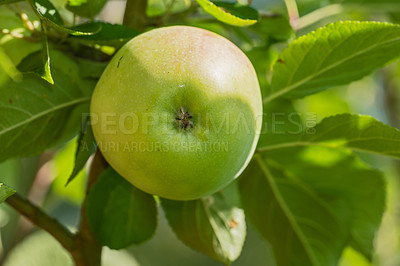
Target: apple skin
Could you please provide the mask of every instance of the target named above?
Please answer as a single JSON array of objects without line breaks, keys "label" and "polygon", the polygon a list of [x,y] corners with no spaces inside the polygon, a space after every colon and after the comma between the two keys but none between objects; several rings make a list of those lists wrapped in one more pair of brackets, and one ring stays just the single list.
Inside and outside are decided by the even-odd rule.
[{"label": "apple skin", "polygon": [[[262,99],[256,73],[250,61],[240,49],[223,37],[202,29],[186,26],[173,26],[151,30],[134,38],[122,47],[113,58],[102,75],[92,96],[91,109],[92,129],[99,148],[108,163],[123,177],[138,188],[148,193],[175,200],[192,200],[211,194],[221,189],[239,176],[251,159],[256,147],[262,123]],[[186,111],[192,117],[180,121]]]}]

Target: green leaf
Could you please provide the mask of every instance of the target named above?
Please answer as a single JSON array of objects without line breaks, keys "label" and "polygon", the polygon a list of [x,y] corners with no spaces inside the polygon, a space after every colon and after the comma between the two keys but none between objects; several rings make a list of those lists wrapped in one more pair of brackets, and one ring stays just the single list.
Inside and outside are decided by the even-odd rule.
[{"label": "green leaf", "polygon": [[248,218],[265,239],[272,245],[277,264],[281,266],[325,266],[336,265],[344,247],[349,233],[347,228],[348,218],[345,202],[341,198],[336,199],[336,205],[344,211],[339,215],[332,210],[330,206],[323,201],[311,190],[296,179],[289,176],[284,172],[269,165],[260,155],[256,155],[239,180],[239,188],[241,193],[242,203]]},{"label": "green leaf", "polygon": [[66,184],[67,186],[71,182],[82,169],[85,165],[90,156],[94,153],[96,146],[95,141],[92,130],[90,124],[90,118],[88,114],[85,119],[82,116],[82,128],[79,136],[77,140],[77,147],[75,157],[75,161],[73,170]]},{"label": "green leaf", "polygon": [[10,188],[4,184],[0,182],[0,203],[4,202],[7,198],[14,194],[16,191]]},{"label": "green leaf", "polygon": [[[350,233],[347,244],[350,245],[369,259],[371,259],[373,251],[373,241],[381,221],[385,206],[385,181],[381,173],[366,166],[354,156],[345,151],[332,148],[322,147],[300,147],[277,150],[268,152],[263,156],[286,170],[290,176],[301,182],[311,190],[323,201],[330,206],[330,210],[339,215],[342,213],[348,213],[350,220],[348,226]],[[343,206],[337,206],[337,200],[345,200],[346,212],[343,211]]]},{"label": "green leaf", "polygon": [[42,30],[44,34],[42,36],[42,42],[43,46],[42,50],[32,53],[27,56],[19,63],[18,68],[21,72],[38,74],[37,75],[49,83],[54,85],[54,81],[51,74],[50,66],[50,62],[49,49],[47,37],[47,31],[44,25],[42,23]]},{"label": "green leaf", "polygon": [[156,204],[153,196],[145,193],[133,186],[111,168],[109,168],[101,174],[100,178],[95,184],[90,191],[86,205],[86,213],[90,224],[93,231],[100,243],[114,249],[122,249],[134,244],[139,244],[151,238],[155,231],[157,222],[157,213]]},{"label": "green leaf", "polygon": [[87,27],[83,31],[75,30],[70,28],[64,27],[64,23],[58,11],[49,0],[28,0],[28,1],[34,10],[41,20],[43,22],[48,26],[53,28],[61,32],[62,32],[77,36],[86,35],[91,35],[97,33],[102,29],[97,25],[93,25],[91,28]]},{"label": "green leaf", "polygon": [[62,53],[54,50],[51,55],[54,63],[53,69],[54,85],[49,84],[37,76],[30,74],[24,74],[22,82],[16,83],[11,81],[0,87],[0,145],[2,148],[0,155],[0,161],[13,157],[31,156],[44,151],[44,150],[68,139],[78,132],[80,124],[82,112],[88,112],[90,97],[96,82],[80,78],[76,63]]},{"label": "green leaf", "polygon": [[263,126],[260,134],[260,138],[258,144],[258,148],[260,149],[271,146],[279,145],[283,143],[287,143],[296,142],[303,133],[304,126],[303,125],[301,114],[297,113],[294,108],[292,104],[289,100],[283,99],[278,99],[263,105]]},{"label": "green leaf", "polygon": [[237,259],[241,252],[244,243],[246,232],[246,228],[244,212],[227,199],[232,198],[220,192],[215,194],[201,199],[189,201],[177,201],[162,199],[162,205],[169,223],[173,230],[180,240],[190,247],[207,255],[216,260],[228,265],[233,261]]},{"label": "green leaf", "polygon": [[196,0],[198,3],[204,10],[206,12],[213,16],[220,21],[234,26],[249,26],[256,23],[259,19],[259,15],[257,11],[251,7],[242,5],[235,3],[231,3],[216,1],[212,2],[208,0]]},{"label": "green leaf", "polygon": [[356,151],[368,152],[396,158],[400,158],[400,131],[379,121],[372,117],[361,115],[344,114],[326,118],[314,128],[308,128],[301,134],[291,141],[281,143],[273,145],[259,146],[258,152],[294,147],[309,146],[320,146],[336,148],[344,148]]},{"label": "green leaf", "polygon": [[78,62],[79,68],[80,77],[85,78],[99,79],[109,62],[110,61],[102,62],[94,61],[82,58],[75,58],[75,60]]},{"label": "green leaf", "polygon": [[72,28],[73,30],[84,31],[88,29],[98,27],[102,29],[96,33],[89,36],[74,36],[74,40],[75,39],[83,40],[87,42],[92,43],[104,45],[121,45],[128,41],[140,33],[133,28],[122,25],[117,24],[113,24],[102,22],[89,22],[84,24],[79,25]]},{"label": "green leaf", "polygon": [[271,93],[263,102],[268,102],[278,97],[297,98],[321,91],[329,87],[346,84],[359,79],[369,74],[374,70],[383,66],[400,55],[400,26],[388,23],[347,21],[334,23],[299,38],[290,44],[283,52],[274,67],[271,85]]},{"label": "green leaf", "polygon": [[85,17],[93,20],[97,14],[101,13],[100,12],[103,8],[107,1],[108,0],[69,0],[66,5],[66,8],[75,14],[81,17]]},{"label": "green leaf", "polygon": [[286,17],[278,15],[274,15],[267,17],[262,17],[259,22],[249,27],[249,30],[253,31],[259,34],[261,39],[266,39],[266,43],[269,44],[274,41],[286,41],[294,35],[294,32],[291,26],[289,21]]}]

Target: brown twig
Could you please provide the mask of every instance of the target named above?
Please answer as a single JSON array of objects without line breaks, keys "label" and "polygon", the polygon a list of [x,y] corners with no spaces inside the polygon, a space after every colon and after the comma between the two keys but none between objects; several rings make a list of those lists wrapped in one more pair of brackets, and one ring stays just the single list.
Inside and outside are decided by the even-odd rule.
[{"label": "brown twig", "polygon": [[107,166],[107,164],[99,150],[97,150],[93,159],[90,172],[84,201],[82,205],[81,212],[81,219],[79,228],[79,232],[77,234],[77,239],[81,252],[82,258],[74,263],[78,266],[101,266],[101,258],[102,246],[97,240],[92,232],[87,218],[86,213],[85,207],[88,195],[91,189]]},{"label": "brown twig", "polygon": [[147,0],[127,0],[126,5],[123,22],[123,24],[131,27],[141,31],[145,29],[147,22],[147,17],[146,13],[147,5]]},{"label": "brown twig", "polygon": [[87,187],[85,199],[82,205],[81,214],[81,220],[79,230],[76,234],[72,233],[57,220],[49,216],[37,206],[27,199],[24,198],[18,194],[14,194],[5,201],[5,202],[38,227],[50,233],[55,239],[59,241],[64,248],[70,253],[74,260],[76,266],[101,266],[101,256],[102,246],[96,239],[91,230],[86,216],[85,207],[87,197],[93,185],[107,166],[107,164],[99,151],[96,151],[92,164]]},{"label": "brown twig", "polygon": [[51,234],[54,238],[58,240],[64,248],[71,252],[74,252],[76,248],[75,237],[71,232],[55,219],[49,216],[43,211],[29,200],[24,198],[17,193],[6,199],[6,203],[21,214],[38,227],[41,228]]}]

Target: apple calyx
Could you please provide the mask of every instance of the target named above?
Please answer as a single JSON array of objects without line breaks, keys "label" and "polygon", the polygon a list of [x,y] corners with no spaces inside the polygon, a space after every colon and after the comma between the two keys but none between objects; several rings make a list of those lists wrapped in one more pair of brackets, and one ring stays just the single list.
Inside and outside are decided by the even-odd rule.
[{"label": "apple calyx", "polygon": [[182,108],[181,106],[178,112],[178,117],[177,115],[176,120],[180,129],[185,130],[186,130],[189,128],[193,128],[193,121],[191,121],[192,116],[190,115],[188,111],[184,110],[183,106]]}]

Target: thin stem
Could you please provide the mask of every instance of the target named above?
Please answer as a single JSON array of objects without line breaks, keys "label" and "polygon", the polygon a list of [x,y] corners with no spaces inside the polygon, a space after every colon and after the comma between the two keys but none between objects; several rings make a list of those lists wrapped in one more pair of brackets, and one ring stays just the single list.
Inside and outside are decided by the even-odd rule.
[{"label": "thin stem", "polygon": [[396,12],[400,12],[400,6],[396,4],[385,4],[381,3],[375,4],[370,3],[356,4],[349,4],[344,3],[340,4],[333,4],[322,7],[311,12],[299,18],[299,24],[297,29],[302,29],[312,25],[325,19],[329,17],[341,14],[348,13],[355,11],[360,12],[377,13]]},{"label": "thin stem", "polygon": [[127,0],[126,5],[123,22],[123,24],[131,27],[141,31],[145,29],[147,22],[147,16],[146,12],[147,8],[147,0]]},{"label": "thin stem", "polygon": [[38,227],[46,231],[52,235],[55,239],[59,241],[64,248],[71,252],[75,252],[76,246],[75,240],[75,236],[65,227],[55,219],[49,216],[43,211],[29,200],[24,198],[17,193],[6,199],[5,202],[22,215],[26,217],[30,221]]},{"label": "thin stem", "polygon": [[309,26],[325,18],[339,14],[343,13],[344,11],[344,6],[341,4],[333,4],[317,9],[314,11],[305,15],[299,19],[298,29],[301,29]]},{"label": "thin stem", "polygon": [[285,2],[288,13],[290,24],[293,28],[295,30],[297,30],[299,25],[299,14],[296,2],[296,0],[285,0]]}]

